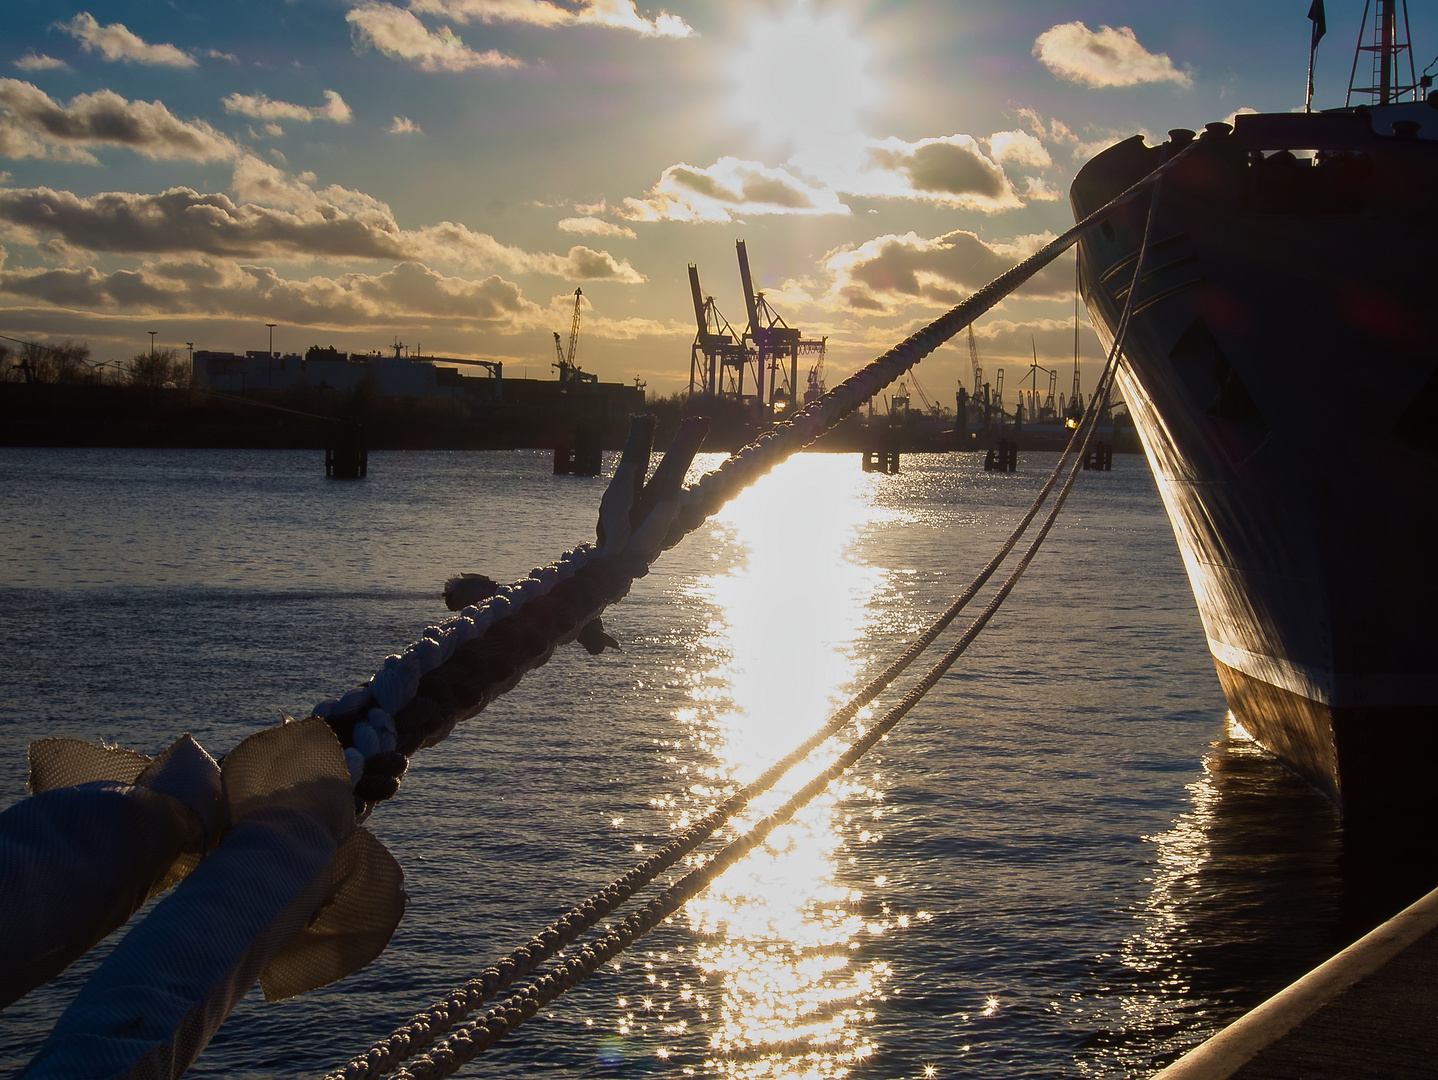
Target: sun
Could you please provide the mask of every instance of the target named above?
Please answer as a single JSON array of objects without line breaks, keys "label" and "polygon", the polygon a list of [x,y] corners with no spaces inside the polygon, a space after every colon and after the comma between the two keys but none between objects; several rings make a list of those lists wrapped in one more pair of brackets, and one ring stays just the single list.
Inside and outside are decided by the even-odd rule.
[{"label": "sun", "polygon": [[855,37],[840,10],[820,14],[802,0],[783,14],[754,20],[745,50],[730,68],[737,82],[730,112],[738,121],[753,126],[763,141],[813,149],[851,138],[859,131],[861,113],[878,101],[878,87],[868,70],[869,46]]}]

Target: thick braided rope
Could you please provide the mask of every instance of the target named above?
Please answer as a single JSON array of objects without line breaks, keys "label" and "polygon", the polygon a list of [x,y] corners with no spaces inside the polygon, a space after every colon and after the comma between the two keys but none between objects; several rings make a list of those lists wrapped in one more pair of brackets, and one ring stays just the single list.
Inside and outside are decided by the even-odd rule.
[{"label": "thick braided rope", "polygon": [[[589,545],[583,545],[426,632],[418,642],[387,659],[368,684],[340,698],[319,703],[312,712],[328,720],[345,748],[361,817],[378,801],[393,796],[413,752],[442,740],[462,721],[517,684],[526,672],[546,662],[557,646],[573,640],[582,628],[625,595],[656,554],[623,549],[608,557]],[[809,444],[1024,283],[1120,205],[1132,198],[1174,164],[1174,158],[1032,255],[826,393],[790,419],[777,425],[680,493],[659,547],[672,547],[758,477]]]},{"label": "thick braided rope", "polygon": [[[381,1076],[468,1015],[474,1009],[579,936],[707,839],[725,822],[836,733],[895,680],[961,612],[1012,551],[1051,492],[1070,455],[1078,454],[1059,500],[1002,596],[1006,596],[1033,556],[1067,497],[1092,438],[1102,404],[1111,390],[1121,346],[1126,335],[1150,237],[1157,198],[1150,205],[1134,277],[1110,352],[1087,412],[1039,493],[998,551],[960,595],[907,649],[830,717],[828,723],[756,779],[692,825],[654,855],[584,901],[482,973],[341,1068],[327,1075],[326,1080],[358,1080]],[[980,630],[992,615],[989,610],[976,625]],[[943,670],[968,646],[966,641]],[[523,990],[511,1000],[525,999]],[[931,673],[934,682],[944,672]]]}]

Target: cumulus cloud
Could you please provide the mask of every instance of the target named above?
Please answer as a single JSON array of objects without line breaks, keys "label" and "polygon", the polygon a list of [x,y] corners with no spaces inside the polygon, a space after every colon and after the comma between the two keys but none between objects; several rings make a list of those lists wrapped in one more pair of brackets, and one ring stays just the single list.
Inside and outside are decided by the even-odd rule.
[{"label": "cumulus cloud", "polygon": [[396,320],[437,319],[494,329],[538,328],[544,317],[541,308],[525,298],[517,285],[496,275],[477,280],[442,275],[423,265],[405,262],[381,274],[350,274],[287,280],[271,267],[210,258],[149,261],[136,269],[106,272],[91,266],[77,268],[0,270],[0,293],[57,306],[96,311],[187,313],[261,319],[332,329],[394,326]]},{"label": "cumulus cloud", "polygon": [[578,234],[631,239],[636,239],[636,233],[630,228],[597,218],[588,216],[561,219],[556,225],[561,231]]},{"label": "cumulus cloud", "polygon": [[1032,201],[1052,201],[1062,198],[1062,193],[1047,183],[1044,179],[1037,177],[1025,177],[1025,196]]},{"label": "cumulus cloud", "polygon": [[422,134],[423,130],[419,125],[407,117],[395,116],[390,126],[386,129],[389,134]]},{"label": "cumulus cloud", "polygon": [[[824,266],[832,281],[827,300],[831,305],[858,311],[889,313],[915,303],[950,307],[1036,250],[1053,237],[1045,234],[1021,237],[1008,243],[986,242],[973,233],[960,230],[929,239],[913,233],[880,236],[855,247],[845,247],[827,254]],[[1055,263],[1042,271],[1015,295],[1061,299],[1071,295],[1072,277],[1070,265]]]},{"label": "cumulus cloud", "polygon": [[727,156],[705,169],[682,163],[667,168],[656,185],[642,196],[626,198],[616,212],[628,220],[730,221],[754,214],[850,214],[845,197],[921,200],[985,212],[997,212],[1025,205],[998,162],[986,156],[976,140],[964,134],[909,142],[895,138],[838,140],[822,149],[799,149],[784,166],[776,168]]},{"label": "cumulus cloud", "polygon": [[1087,132],[1087,137],[1081,137],[1060,120],[1052,118],[1046,120],[1031,108],[1018,108],[1017,113],[1039,138],[1047,140],[1051,143],[1069,148],[1074,159],[1083,160],[1135,133],[1131,130],[1119,131],[1091,129]]},{"label": "cumulus cloud", "polygon": [[121,61],[151,66],[196,67],[198,62],[181,50],[170,44],[149,45],[119,22],[102,27],[89,12],[81,12],[68,21],[54,24],[59,29],[76,38],[86,52],[98,53],[108,62]]},{"label": "cumulus cloud", "polygon": [[205,161],[232,158],[239,152],[236,144],[203,121],[181,122],[161,102],[128,101],[109,89],[77,96],[63,107],[32,84],[12,79],[0,79],[0,156],[15,158],[44,158],[98,164],[89,149],[102,146],[122,146],[151,159]]},{"label": "cumulus cloud", "polygon": [[326,120],[343,124],[352,121],[352,111],[335,90],[324,90],[325,104],[317,106],[305,106],[271,99],[262,93],[254,95],[230,94],[222,100],[226,111],[258,119],[276,121],[283,119],[304,122]]},{"label": "cumulus cloud", "polygon": [[13,62],[14,66],[24,71],[31,72],[49,70],[70,70],[69,65],[63,61],[43,54],[37,54],[32,51]]},{"label": "cumulus cloud", "polygon": [[[1001,167],[985,155],[971,136],[957,135],[944,138],[924,139],[912,144],[893,138],[874,143],[870,149],[870,160],[877,170],[905,177],[910,190],[901,194],[931,198],[983,210],[1007,209],[1021,205]],[[875,194],[885,194],[884,185],[876,185]]]},{"label": "cumulus cloud", "polygon": [[681,163],[665,169],[659,181],[642,198],[627,197],[616,211],[621,217],[635,221],[731,221],[744,214],[843,214],[849,212],[833,191],[811,185],[786,170],[726,156],[705,169]]},{"label": "cumulus cloud", "polygon": [[491,50],[480,53],[468,48],[447,26],[431,32],[410,12],[376,0],[369,0],[346,14],[357,47],[367,45],[388,56],[413,62],[423,70],[456,72],[474,68],[523,67],[522,61]]},{"label": "cumulus cloud", "polygon": [[1019,130],[995,132],[989,139],[991,155],[995,163],[1045,168],[1052,164],[1052,160],[1047,150],[1039,139],[1030,133]]},{"label": "cumulus cloud", "polygon": [[259,258],[412,261],[556,276],[573,281],[604,280],[630,284],[646,280],[628,261],[579,245],[562,254],[526,252],[454,222],[442,222],[415,230],[401,229],[387,204],[364,193],[334,185],[316,190],[312,175],[291,176],[251,155],[236,164],[232,185],[239,202],[222,193],[204,194],[180,186],[157,195],[115,192],[84,196],[48,188],[0,189],[0,221],[17,237],[35,245],[52,238],[83,251],[134,254],[185,254],[237,258]]},{"label": "cumulus cloud", "polygon": [[460,23],[517,23],[548,27],[576,25],[595,25],[632,31],[644,36],[683,38],[695,33],[680,17],[661,12],[652,21],[639,15],[634,0],[583,0],[574,11],[544,0],[409,0],[411,10],[430,15],[446,17]]},{"label": "cumulus cloud", "polygon": [[1168,55],[1150,53],[1137,39],[1132,28],[1103,26],[1091,31],[1082,21],[1056,25],[1038,36],[1032,53],[1059,78],[1090,87],[1128,86],[1146,83],[1172,82],[1186,87],[1191,85],[1191,76],[1175,67]]}]

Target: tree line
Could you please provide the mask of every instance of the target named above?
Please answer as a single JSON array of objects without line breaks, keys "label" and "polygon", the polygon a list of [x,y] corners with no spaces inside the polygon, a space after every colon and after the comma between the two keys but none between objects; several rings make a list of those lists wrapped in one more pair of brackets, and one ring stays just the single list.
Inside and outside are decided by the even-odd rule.
[{"label": "tree line", "polygon": [[67,339],[55,345],[24,341],[15,347],[0,341],[0,381],[61,385],[98,384],[104,382],[154,389],[165,388],[187,388],[192,386],[191,364],[172,347],[143,351],[114,366],[92,362],[90,346]]}]

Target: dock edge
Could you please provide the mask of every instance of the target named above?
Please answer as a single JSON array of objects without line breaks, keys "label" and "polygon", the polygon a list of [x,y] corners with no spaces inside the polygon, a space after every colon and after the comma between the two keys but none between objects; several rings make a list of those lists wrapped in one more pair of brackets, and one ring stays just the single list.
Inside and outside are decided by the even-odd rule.
[{"label": "dock edge", "polygon": [[1225,1080],[1255,1057],[1259,1052],[1283,1037],[1336,997],[1392,960],[1438,925],[1438,889],[1433,890],[1153,1076],[1150,1080]]}]

